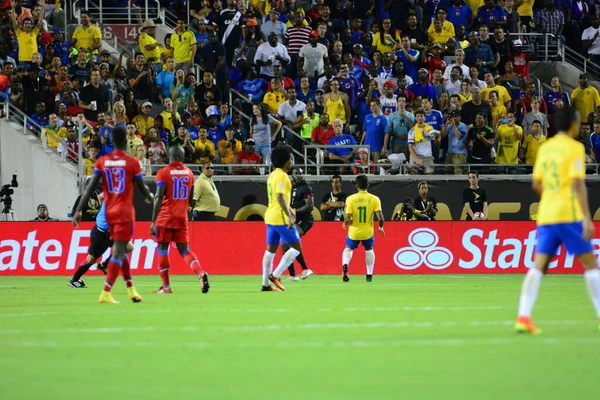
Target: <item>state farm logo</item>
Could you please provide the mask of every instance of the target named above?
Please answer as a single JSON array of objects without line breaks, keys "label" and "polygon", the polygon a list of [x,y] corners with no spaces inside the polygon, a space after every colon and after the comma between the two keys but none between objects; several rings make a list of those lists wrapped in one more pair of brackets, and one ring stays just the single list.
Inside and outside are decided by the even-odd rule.
[{"label": "state farm logo", "polygon": [[396,251],[394,255],[394,262],[400,268],[406,270],[415,270],[423,264],[429,268],[435,270],[443,270],[452,264],[453,260],[453,255],[451,251],[444,247],[438,247],[439,238],[437,233],[434,230],[426,228],[419,228],[411,232],[408,238],[409,247],[404,247]]}]

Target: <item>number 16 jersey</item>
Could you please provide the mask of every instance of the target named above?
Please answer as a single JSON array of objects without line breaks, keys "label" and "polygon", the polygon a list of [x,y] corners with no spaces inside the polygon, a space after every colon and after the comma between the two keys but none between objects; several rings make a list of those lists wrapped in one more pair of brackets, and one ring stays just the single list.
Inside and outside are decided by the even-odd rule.
[{"label": "number 16 jersey", "polygon": [[381,211],[381,203],[378,197],[365,191],[359,191],[359,192],[350,196],[346,200],[346,205],[345,214],[352,214],[352,222],[349,227],[348,236],[351,240],[367,240],[374,236],[374,216],[377,211]]},{"label": "number 16 jersey", "polygon": [[156,221],[157,226],[165,227],[171,229],[183,229],[188,227],[188,211],[189,197],[193,193],[194,175],[190,169],[180,162],[172,162],[167,166],[159,170],[156,176],[156,185],[165,187],[162,206]]}]

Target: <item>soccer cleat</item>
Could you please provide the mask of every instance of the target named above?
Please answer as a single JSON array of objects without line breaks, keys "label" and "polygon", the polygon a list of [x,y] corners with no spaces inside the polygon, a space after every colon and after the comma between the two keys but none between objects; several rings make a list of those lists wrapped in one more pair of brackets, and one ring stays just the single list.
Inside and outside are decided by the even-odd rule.
[{"label": "soccer cleat", "polygon": [[136,291],[135,287],[132,286],[132,287],[127,288],[127,291],[130,298],[134,303],[142,302],[143,300],[142,296]]},{"label": "soccer cleat", "polygon": [[305,280],[306,279],[310,276],[314,274],[312,270],[308,269],[304,270],[303,270],[301,275],[301,279]]},{"label": "soccer cleat", "polygon": [[298,277],[299,276],[290,276],[285,280],[288,282],[296,282],[300,280]]},{"label": "soccer cleat", "polygon": [[164,286],[161,286],[158,290],[151,292],[154,294],[172,294],[173,292],[171,288],[164,288]]},{"label": "soccer cleat", "polygon": [[262,286],[261,291],[264,292],[278,292],[282,291],[277,288],[269,285],[270,286]]},{"label": "soccer cleat", "polygon": [[366,274],[366,282],[372,282],[372,275]]},{"label": "soccer cleat", "polygon": [[269,276],[269,280],[281,291],[285,291],[285,287],[281,284],[280,279],[273,276],[273,274],[270,274]]},{"label": "soccer cleat", "polygon": [[101,294],[98,301],[99,303],[108,304],[119,304],[119,301],[115,300],[111,293],[103,290],[101,293]]},{"label": "soccer cleat", "polygon": [[542,333],[533,323],[533,322],[530,317],[520,316],[517,321],[515,325],[515,329],[517,333],[530,333],[534,335],[537,335]]},{"label": "soccer cleat", "polygon": [[202,293],[208,293],[210,286],[208,279],[208,274],[206,273],[202,273],[202,276],[200,280],[201,290]]},{"label": "soccer cleat", "polygon": [[68,286],[69,286],[72,288],[87,288],[87,287],[82,279],[75,281],[71,277],[68,282]]},{"label": "soccer cleat", "polygon": [[349,282],[348,270],[348,266],[349,265],[345,264],[343,266],[343,273],[342,278],[343,282]]},{"label": "soccer cleat", "polygon": [[102,263],[98,263],[97,266],[97,270],[101,271],[105,276],[107,273],[107,269]]}]

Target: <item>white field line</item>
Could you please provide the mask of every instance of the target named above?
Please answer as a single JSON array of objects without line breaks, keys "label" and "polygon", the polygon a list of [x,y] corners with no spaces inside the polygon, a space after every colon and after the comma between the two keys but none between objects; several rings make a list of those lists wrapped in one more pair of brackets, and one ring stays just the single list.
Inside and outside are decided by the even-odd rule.
[{"label": "white field line", "polygon": [[[527,344],[527,346],[540,345],[574,344],[578,345],[593,344],[600,344],[600,337],[562,338],[535,337],[533,338],[515,336],[509,337],[473,339],[424,339],[406,340],[402,339],[392,340],[347,340],[325,341],[302,341],[292,343],[288,341],[270,342],[231,342],[223,343],[190,341],[182,342],[160,341],[84,341],[77,344],[78,348],[97,348],[101,349],[110,348],[145,348],[152,349],[168,347],[174,349],[270,349],[274,347],[284,349],[313,348],[363,348],[382,347],[386,348],[393,347],[454,347]],[[72,348],[73,343],[65,341],[20,341],[0,342],[0,347],[41,348]]]},{"label": "white field line", "polygon": [[[437,327],[451,328],[458,327],[513,326],[513,320],[486,320],[482,321],[446,321],[440,322],[432,321],[410,322],[376,322],[354,323],[325,323],[291,324],[252,325],[230,326],[183,326],[179,327],[159,326],[133,327],[114,327],[80,328],[26,329],[6,329],[0,330],[0,335],[35,334],[61,334],[72,333],[76,334],[109,333],[168,332],[250,332],[296,330],[331,330],[374,329],[432,328]],[[543,320],[535,321],[539,325],[595,325],[595,320],[588,320]]]}]

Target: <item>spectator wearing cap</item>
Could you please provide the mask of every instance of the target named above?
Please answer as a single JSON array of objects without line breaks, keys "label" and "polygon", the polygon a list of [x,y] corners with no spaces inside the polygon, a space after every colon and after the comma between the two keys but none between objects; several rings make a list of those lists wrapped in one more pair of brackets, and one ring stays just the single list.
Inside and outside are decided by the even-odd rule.
[{"label": "spectator wearing cap", "polygon": [[196,52],[196,38],[194,33],[187,29],[185,19],[177,17],[175,33],[172,34],[170,43],[174,50],[174,56],[178,67],[183,68],[186,74],[193,65]]},{"label": "spectator wearing cap", "polygon": [[369,152],[367,148],[359,148],[358,153],[358,158],[355,163],[353,170],[354,175],[369,174],[375,174],[376,170],[376,166],[375,166],[373,161],[369,160]]},{"label": "spectator wearing cap", "polygon": [[141,29],[142,33],[138,39],[140,50],[146,60],[154,59],[156,61],[161,60],[160,52],[160,45],[162,44],[155,39],[155,35],[156,27],[153,20],[149,19],[143,23]]},{"label": "spectator wearing cap", "polygon": [[238,152],[242,150],[242,142],[234,138],[234,130],[233,125],[227,125],[225,128],[225,137],[219,141],[218,145],[219,163],[222,164],[232,164]]},{"label": "spectator wearing cap", "polygon": [[464,63],[465,59],[465,52],[461,49],[456,49],[454,52],[455,59],[454,63],[448,65],[445,69],[443,77],[445,81],[450,79],[451,72],[454,67],[458,67],[462,70],[462,75],[461,79],[469,78],[469,67]]},{"label": "spectator wearing cap", "polygon": [[267,39],[258,28],[258,23],[256,19],[252,18],[247,21],[246,26],[244,39],[242,45],[242,55],[245,51],[246,55],[246,59],[251,63],[254,63],[256,53],[260,44],[267,41]]},{"label": "spectator wearing cap", "polygon": [[418,73],[418,80],[407,88],[409,92],[413,93],[414,97],[416,98],[418,97],[430,99],[436,104],[439,102],[436,88],[429,82],[429,73],[426,68],[421,68]]},{"label": "spectator wearing cap", "polygon": [[446,164],[450,165],[454,165],[454,175],[461,175],[463,172],[463,166],[466,162],[467,152],[466,141],[468,129],[465,124],[461,122],[460,111],[455,110],[450,112],[449,116],[441,132],[441,136],[448,139],[448,149],[446,157]]},{"label": "spectator wearing cap", "polygon": [[213,143],[215,148],[218,146],[218,142],[225,136],[224,126],[219,124],[220,110],[218,106],[214,105],[208,107],[206,111],[207,121],[205,125],[207,129],[208,133],[208,139]]},{"label": "spectator wearing cap", "polygon": [[269,18],[261,26],[261,31],[268,39],[272,33],[276,33],[277,42],[282,44],[286,32],[286,28],[284,23],[278,20],[281,13],[278,8],[271,8],[269,12]]},{"label": "spectator wearing cap", "polygon": [[55,55],[61,58],[61,62],[64,66],[69,64],[69,41],[65,40],[63,31],[59,28],[55,28],[52,33],[53,39],[52,45],[54,46],[55,50]]},{"label": "spectator wearing cap", "polygon": [[580,114],[582,121],[587,121],[590,114],[594,114],[600,105],[600,96],[598,90],[589,84],[589,79],[588,75],[584,73],[579,75],[579,87],[575,88],[571,94],[571,102]]},{"label": "spectator wearing cap", "polygon": [[480,41],[478,32],[473,31],[469,33],[469,38],[470,46],[465,49],[465,64],[470,67],[474,66],[479,69],[479,78],[482,79],[485,73],[489,71],[492,68],[496,66],[496,58],[490,46],[482,43]]},{"label": "spectator wearing cap", "polygon": [[81,25],[74,32],[71,39],[70,46],[71,48],[75,48],[79,50],[88,50],[92,52],[92,54],[97,54],[98,50],[101,46],[102,34],[99,28],[91,23],[89,11],[83,10],[80,13],[80,19]]},{"label": "spectator wearing cap", "polygon": [[318,43],[318,31],[312,31],[309,36],[309,43],[305,44],[300,50],[298,56],[298,71],[307,76],[316,80],[325,74],[325,65],[329,63],[328,56],[328,49],[322,44]]},{"label": "spectator wearing cap", "polygon": [[299,53],[303,46],[309,43],[309,37],[312,32],[312,28],[304,25],[304,15],[301,13],[296,13],[294,19],[294,25],[287,30],[284,36],[283,44],[287,46],[289,57],[290,55],[290,63],[288,66],[288,76],[296,76],[297,72]]},{"label": "spectator wearing cap", "polygon": [[[438,43],[437,43],[432,46],[426,46],[424,50],[421,54],[421,60],[425,67],[429,73],[429,79],[433,79],[435,69],[441,68],[443,72],[446,68],[446,62],[442,60],[443,45]],[[417,71],[415,68],[414,75],[414,79],[411,75],[411,77],[415,82],[418,78]]]},{"label": "spectator wearing cap", "polygon": [[148,130],[152,127],[154,127],[154,118],[150,115],[152,110],[152,102],[144,102],[141,107],[141,114],[136,115],[131,121],[137,125],[139,134],[143,137],[145,137]]},{"label": "spectator wearing cap", "polygon": [[277,33],[271,32],[268,36],[268,41],[260,45],[257,50],[254,60],[255,64],[260,67],[260,76],[267,80],[274,76],[274,65],[279,65],[284,67],[291,61],[286,47],[282,44],[278,42]]},{"label": "spectator wearing cap", "polygon": [[[393,82],[388,81],[383,84],[383,95],[379,97],[381,107],[381,111],[383,115],[387,117],[396,111],[397,111],[397,95],[394,94],[394,90],[395,86]],[[367,95],[369,104],[371,99],[371,98]]]},{"label": "spectator wearing cap", "polygon": [[201,126],[198,130],[198,139],[194,141],[193,162],[197,164],[203,164],[207,162],[213,161],[215,157],[215,146],[213,142],[208,139],[208,130],[206,126]]},{"label": "spectator wearing cap", "polygon": [[239,167],[234,167],[233,171],[234,175],[259,175],[260,173],[258,167],[252,165],[261,164],[261,156],[255,152],[255,143],[254,139],[250,138],[245,141],[244,145],[243,150],[237,153],[234,159],[234,164],[242,164],[247,166]]},{"label": "spectator wearing cap", "polygon": [[382,156],[386,155],[388,151],[389,131],[388,121],[386,117],[381,114],[381,105],[379,99],[372,99],[369,105],[372,113],[366,116],[363,123],[363,131],[360,144],[370,145],[371,155],[372,159],[376,161]]},{"label": "spectator wearing cap", "polygon": [[51,218],[49,216],[48,208],[46,204],[39,204],[37,208],[37,217],[31,220],[33,222],[55,222],[59,219]]},{"label": "spectator wearing cap", "polygon": [[[43,26],[44,19],[43,18],[43,11],[37,25],[34,26],[34,22],[32,18],[24,18],[22,24],[22,28],[19,24],[15,10],[15,2],[11,0],[11,10],[12,12],[10,17],[13,31],[16,35],[19,49],[18,56],[19,63],[28,66],[32,61],[32,55],[38,51],[38,43],[37,38]],[[42,5],[44,5],[44,0],[42,0]]]},{"label": "spectator wearing cap", "polygon": [[533,54],[529,53],[523,53],[522,48],[523,48],[521,40],[518,39],[513,42],[513,51],[508,54],[508,59],[512,64],[514,68],[514,73],[526,77],[528,82],[530,81],[529,70],[529,63],[533,58]]}]

